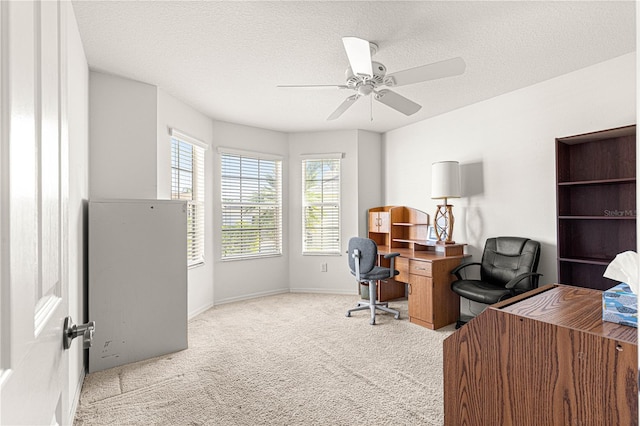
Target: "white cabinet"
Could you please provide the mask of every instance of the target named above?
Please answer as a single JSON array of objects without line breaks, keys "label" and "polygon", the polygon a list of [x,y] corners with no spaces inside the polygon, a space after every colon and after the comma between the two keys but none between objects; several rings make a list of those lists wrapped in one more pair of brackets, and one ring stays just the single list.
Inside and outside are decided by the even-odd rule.
[{"label": "white cabinet", "polygon": [[89,373],[173,352],[187,348],[187,210],[185,201],[153,200],[104,201],[92,201],[89,205],[89,308],[88,317],[96,323],[93,346],[89,349]]}]

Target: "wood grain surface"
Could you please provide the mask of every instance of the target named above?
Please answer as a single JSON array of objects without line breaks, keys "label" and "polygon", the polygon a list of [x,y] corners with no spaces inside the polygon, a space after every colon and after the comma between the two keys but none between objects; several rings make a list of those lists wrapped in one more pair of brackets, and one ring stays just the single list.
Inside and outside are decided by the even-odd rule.
[{"label": "wood grain surface", "polygon": [[444,355],[445,425],[633,425],[638,423],[637,394],[637,329],[601,321],[601,292],[596,290],[558,285],[549,285],[510,301],[494,305],[444,341]]}]

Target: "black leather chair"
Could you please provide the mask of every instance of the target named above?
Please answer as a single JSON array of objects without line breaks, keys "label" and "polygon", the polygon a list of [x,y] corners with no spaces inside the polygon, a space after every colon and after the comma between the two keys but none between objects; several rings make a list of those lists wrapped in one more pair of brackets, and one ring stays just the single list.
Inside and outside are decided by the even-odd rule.
[{"label": "black leather chair", "polygon": [[[450,272],[458,278],[450,284],[452,291],[461,296],[461,316],[457,323],[456,328],[458,328],[470,320],[490,305],[537,287],[540,275],[537,271],[540,254],[540,243],[526,238],[514,237],[497,237],[487,239],[484,250],[481,263],[475,262],[461,264]],[[462,271],[473,265],[480,265],[480,279],[468,279],[464,277]],[[475,301],[477,313],[473,313],[471,307]],[[467,303],[470,307],[465,314],[463,313]]]},{"label": "black leather chair", "polygon": [[363,310],[370,310],[370,324],[375,325],[376,309],[393,314],[395,319],[399,319],[400,314],[399,311],[389,308],[387,302],[376,302],[377,291],[376,286],[378,280],[385,280],[399,274],[399,271],[394,269],[394,259],[400,253],[390,253],[383,256],[390,259],[390,268],[376,266],[377,258],[377,244],[371,239],[358,237],[354,237],[349,240],[348,247],[348,260],[351,274],[355,276],[359,287],[361,283],[369,283],[369,300],[360,300],[356,307],[347,311],[346,316],[350,317],[352,312]]}]

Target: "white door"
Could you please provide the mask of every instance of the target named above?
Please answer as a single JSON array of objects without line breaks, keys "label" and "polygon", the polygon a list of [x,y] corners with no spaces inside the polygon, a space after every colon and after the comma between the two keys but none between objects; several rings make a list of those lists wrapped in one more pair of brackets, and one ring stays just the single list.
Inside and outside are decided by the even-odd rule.
[{"label": "white door", "polygon": [[64,2],[1,1],[0,6],[1,86],[0,101],[1,125],[0,200],[0,234],[1,238],[0,285],[0,424],[68,424],[68,356],[63,347],[63,324],[67,311],[67,250],[66,207],[68,182],[66,109],[63,95],[66,91],[64,61],[65,36],[62,7],[70,7]]}]

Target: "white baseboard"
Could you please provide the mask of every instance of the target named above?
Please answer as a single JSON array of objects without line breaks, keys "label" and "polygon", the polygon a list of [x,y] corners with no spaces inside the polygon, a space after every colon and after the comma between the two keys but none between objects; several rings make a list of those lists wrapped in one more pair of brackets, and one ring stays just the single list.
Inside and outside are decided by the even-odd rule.
[{"label": "white baseboard", "polygon": [[290,288],[290,293],[297,293],[320,294],[330,294],[347,295],[351,295],[358,296],[357,292],[354,290],[337,289],[317,288]]},{"label": "white baseboard", "polygon": [[74,424],[75,416],[78,406],[82,388],[85,379],[86,371],[84,367],[83,367],[79,376],[79,379],[74,393],[71,397],[71,405],[69,415],[70,424]]},{"label": "white baseboard", "polygon": [[249,300],[262,297],[279,294],[290,293],[326,294],[350,295],[357,296],[359,295],[354,290],[318,288],[282,288],[280,289],[260,292],[234,297],[232,297],[214,301],[212,305],[205,308],[189,317],[192,318],[208,309],[212,306],[217,306],[240,301]]},{"label": "white baseboard", "polygon": [[227,298],[216,301],[214,301],[214,306],[216,306],[235,302],[253,299],[261,297],[279,294],[288,293],[290,292],[289,288],[283,288],[281,289],[273,290],[262,292],[255,293],[234,297]]},{"label": "white baseboard", "polygon": [[213,303],[209,303],[199,308],[193,312],[190,312],[188,315],[188,320],[190,320],[200,314],[206,311],[212,307],[213,307]]}]

